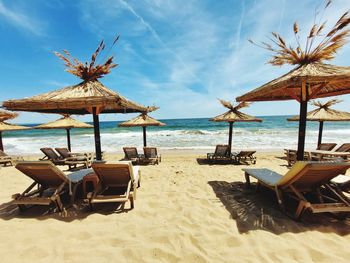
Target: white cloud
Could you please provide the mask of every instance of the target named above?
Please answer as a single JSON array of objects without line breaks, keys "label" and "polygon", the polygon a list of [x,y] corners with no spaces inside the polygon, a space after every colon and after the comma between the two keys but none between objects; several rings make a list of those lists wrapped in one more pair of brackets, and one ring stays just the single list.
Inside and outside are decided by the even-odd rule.
[{"label": "white cloud", "polygon": [[[195,0],[188,1],[152,0],[136,1],[110,0],[96,12],[85,1],[81,12],[95,18],[95,25],[98,31],[108,32],[107,23],[119,26],[115,29],[121,31],[126,50],[131,51],[120,55],[121,67],[131,69],[122,72],[126,75],[116,78],[128,86],[138,86],[131,92],[145,104],[156,104],[160,106],[159,117],[201,117],[212,116],[225,110],[215,99],[219,97],[233,101],[239,95],[259,86],[291,69],[291,66],[276,67],[266,64],[270,56],[268,52],[250,44],[247,40],[251,38],[257,41],[264,41],[271,31],[280,31],[288,42],[293,42],[292,25],[296,19],[305,32],[313,21],[313,11],[317,1],[282,1],[274,0],[221,2],[217,5]],[[255,103],[247,112],[260,115],[281,114],[293,114],[298,112],[298,102],[279,102],[277,103]],[[348,1],[340,0],[334,3],[327,16],[330,26],[348,5]],[[345,47],[333,63],[348,64],[347,58],[350,52],[349,47]],[[214,10],[218,5],[221,10]],[[128,21],[127,25],[121,21]]]},{"label": "white cloud", "polygon": [[44,34],[43,29],[39,22],[32,18],[18,11],[14,11],[8,8],[4,5],[2,1],[0,1],[0,19],[3,18],[10,24],[20,29],[28,31],[38,36],[40,36]]}]

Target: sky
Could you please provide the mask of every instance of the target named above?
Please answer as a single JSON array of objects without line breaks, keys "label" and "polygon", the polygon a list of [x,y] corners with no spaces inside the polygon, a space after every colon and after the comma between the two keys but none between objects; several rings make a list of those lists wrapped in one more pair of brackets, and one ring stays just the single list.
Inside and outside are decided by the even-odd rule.
[{"label": "sky", "polygon": [[[227,0],[223,1],[209,0],[74,0],[0,0],[0,97],[0,101],[28,97],[78,83],[78,78],[66,72],[63,63],[52,52],[67,50],[75,57],[84,61],[89,60],[102,38],[110,46],[116,35],[120,35],[119,41],[107,55],[115,55],[115,62],[119,64],[112,72],[100,80],[107,87],[134,101],[147,105],[156,105],[161,108],[151,115],[159,119],[212,117],[225,111],[216,98],[232,101],[239,96],[291,70],[291,66],[276,67],[266,63],[271,56],[269,52],[249,43],[248,38],[257,41],[266,41],[272,31],[279,32],[289,43],[294,44],[292,25],[297,20],[302,34],[306,35],[314,20],[315,8],[324,1],[316,0]],[[245,112],[254,115],[294,115],[299,113],[299,105],[295,100],[286,102],[254,102]],[[327,19],[327,25],[332,26],[340,15],[349,9],[349,0],[334,0],[323,19]],[[51,114],[23,113],[15,120],[20,123],[38,123],[53,120],[60,116]],[[330,63],[345,66],[349,66],[350,44],[347,44]],[[124,120],[134,117],[136,114],[103,114],[99,120]],[[336,109],[349,111],[350,95],[340,97],[344,101],[336,106]],[[79,119],[90,122],[92,117],[88,115]]]}]

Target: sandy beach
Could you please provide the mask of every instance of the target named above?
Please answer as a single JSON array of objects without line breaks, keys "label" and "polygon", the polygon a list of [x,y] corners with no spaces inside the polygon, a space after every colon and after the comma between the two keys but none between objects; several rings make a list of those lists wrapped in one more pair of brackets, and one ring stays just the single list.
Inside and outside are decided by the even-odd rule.
[{"label": "sandy beach", "polygon": [[[198,158],[204,158],[204,153],[174,151],[163,153],[161,165],[141,166],[142,179],[134,209],[126,212],[115,212],[115,205],[99,206],[93,214],[81,204],[76,208],[72,207],[68,209],[68,214],[65,218],[57,213],[45,215],[46,208],[33,207],[20,215],[16,207],[9,205],[12,194],[23,191],[31,181],[13,167],[0,168],[0,177],[2,188],[0,192],[0,241],[1,262],[81,262],[185,262],[347,262],[349,257],[350,234],[350,221],[339,221],[333,217],[321,215],[300,223],[292,220],[279,211],[274,196],[264,192],[254,192],[245,190],[242,168],[246,165],[213,165],[203,164]],[[281,152],[258,154],[258,163],[253,167],[268,167],[283,174],[287,171],[286,162],[275,156],[282,156]],[[107,160],[121,159],[121,154],[107,154]]]}]

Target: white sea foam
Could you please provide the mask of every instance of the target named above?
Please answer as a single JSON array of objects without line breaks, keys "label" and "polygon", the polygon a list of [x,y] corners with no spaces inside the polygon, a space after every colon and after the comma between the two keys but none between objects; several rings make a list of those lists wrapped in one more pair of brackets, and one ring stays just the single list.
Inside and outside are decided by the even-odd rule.
[{"label": "white sea foam", "polygon": [[[228,129],[210,130],[197,129],[199,130],[151,130],[147,132],[147,137],[148,145],[153,145],[165,149],[211,149],[217,144],[222,144],[227,143],[228,137]],[[267,150],[280,150],[284,148],[295,148],[297,143],[297,129],[286,128],[280,129],[253,129],[235,128],[233,134],[233,148],[238,149],[244,148],[248,149]],[[46,136],[37,137],[11,137],[3,139],[5,150],[10,154],[35,154],[40,152],[40,147],[66,147],[66,139],[64,135],[60,136]],[[142,147],[142,131],[105,132],[101,132],[102,149],[105,151],[116,152],[120,152],[123,146],[133,146]],[[71,139],[73,151],[94,151],[94,134],[88,134],[74,134]],[[350,129],[332,129],[323,131],[323,142],[333,142],[342,143],[347,142],[350,135]],[[306,148],[314,149],[317,141],[317,130],[309,130],[306,134]]]}]

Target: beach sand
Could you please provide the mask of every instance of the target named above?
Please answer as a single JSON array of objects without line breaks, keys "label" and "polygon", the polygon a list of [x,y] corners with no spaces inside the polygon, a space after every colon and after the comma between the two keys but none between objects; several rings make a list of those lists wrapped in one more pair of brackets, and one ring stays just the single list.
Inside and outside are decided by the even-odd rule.
[{"label": "beach sand", "polygon": [[[205,158],[205,153],[173,151],[163,153],[160,165],[141,166],[142,180],[135,204],[135,209],[127,212],[115,212],[113,205],[97,206],[95,212],[91,213],[85,208],[81,210],[71,207],[66,218],[57,213],[44,215],[46,209],[32,208],[21,215],[15,207],[8,205],[12,194],[22,192],[32,181],[12,167],[0,168],[1,189],[0,194],[0,248],[1,262],[187,262],[348,262],[350,255],[350,220],[340,221],[328,215],[312,217],[301,223],[292,220],[280,212],[273,195],[265,191],[256,193],[244,189],[244,176],[241,169],[248,166],[242,165],[210,165],[198,162],[197,158]],[[281,173],[287,172],[286,162],[276,157],[283,154],[279,153],[259,153],[257,164],[249,167],[267,167]],[[113,160],[120,159],[121,155],[109,154],[106,159]]]}]

